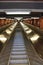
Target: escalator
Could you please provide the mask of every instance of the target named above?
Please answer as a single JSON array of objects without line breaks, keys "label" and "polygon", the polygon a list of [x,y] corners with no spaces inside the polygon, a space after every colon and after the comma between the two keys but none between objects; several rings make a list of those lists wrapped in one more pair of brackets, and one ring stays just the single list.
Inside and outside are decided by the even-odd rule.
[{"label": "escalator", "polygon": [[26,49],[24,42],[23,36],[21,32],[22,31],[17,31],[19,32],[16,32],[14,39],[14,43],[13,43],[10,56],[9,60],[8,65],[29,65],[29,59],[27,54]]},{"label": "escalator", "polygon": [[0,55],[0,65],[43,65],[43,60],[39,58],[39,57],[35,51],[35,50],[30,41],[31,40],[27,40],[27,39],[23,32],[22,31],[22,30],[19,24],[18,24],[16,28],[14,33],[13,34],[11,38],[7,43],[5,47]]}]

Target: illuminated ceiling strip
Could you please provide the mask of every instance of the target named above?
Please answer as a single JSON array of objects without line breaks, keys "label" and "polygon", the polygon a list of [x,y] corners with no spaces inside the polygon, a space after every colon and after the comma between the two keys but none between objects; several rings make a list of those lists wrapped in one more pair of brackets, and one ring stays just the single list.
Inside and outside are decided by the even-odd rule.
[{"label": "illuminated ceiling strip", "polygon": [[19,12],[15,11],[17,12],[6,12],[6,14],[30,14],[30,10],[29,12],[23,11],[17,11]]}]

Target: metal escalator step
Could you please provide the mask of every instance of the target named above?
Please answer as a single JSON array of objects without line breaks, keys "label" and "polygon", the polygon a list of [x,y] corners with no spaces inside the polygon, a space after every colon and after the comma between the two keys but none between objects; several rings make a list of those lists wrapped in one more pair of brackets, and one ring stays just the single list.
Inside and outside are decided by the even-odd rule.
[{"label": "metal escalator step", "polygon": [[16,39],[16,37],[14,43],[17,44],[24,44],[24,41],[19,39],[21,39],[22,38]]},{"label": "metal escalator step", "polygon": [[12,46],[24,46],[24,44],[15,44]]},{"label": "metal escalator step", "polygon": [[11,49],[24,49],[26,48],[21,48],[17,47],[19,48],[15,47]]},{"label": "metal escalator step", "polygon": [[29,65],[27,64],[8,64],[11,65]]},{"label": "metal escalator step", "polygon": [[10,57],[8,65],[30,65],[28,64],[29,62],[29,61],[26,50],[23,38],[21,34],[22,33],[17,32],[16,36],[15,37],[15,38],[11,51]]},{"label": "metal escalator step", "polygon": [[27,49],[23,48],[21,49],[12,49],[13,52],[13,50],[16,51],[23,51]]},{"label": "metal escalator step", "polygon": [[18,52],[14,51],[16,52],[11,52],[11,54],[26,54],[26,51],[24,51],[20,52],[22,51]]},{"label": "metal escalator step", "polygon": [[23,44],[12,44],[15,45],[25,45]]},{"label": "metal escalator step", "polygon": [[13,50],[10,52],[22,52],[27,50]]},{"label": "metal escalator step", "polygon": [[27,55],[11,55],[10,59],[11,58],[15,58],[13,59],[18,58],[27,58]]},{"label": "metal escalator step", "polygon": [[21,45],[19,46],[20,45],[16,46],[15,45],[11,47],[25,47],[24,45],[22,46]]},{"label": "metal escalator step", "polygon": [[23,59],[21,60],[10,60],[9,62],[13,64],[19,64],[17,63],[22,64],[28,63],[28,60],[27,59]]},{"label": "metal escalator step", "polygon": [[24,47],[19,47],[15,46],[17,47],[14,46],[13,48],[26,48]]}]

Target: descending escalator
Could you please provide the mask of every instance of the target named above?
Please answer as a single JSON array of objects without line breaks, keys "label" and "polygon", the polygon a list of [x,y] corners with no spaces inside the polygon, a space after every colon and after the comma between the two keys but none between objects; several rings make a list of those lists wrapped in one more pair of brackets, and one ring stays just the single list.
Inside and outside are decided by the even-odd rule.
[{"label": "descending escalator", "polygon": [[35,51],[35,50],[32,45],[30,41],[30,40],[27,39],[21,28],[19,24],[18,24],[15,30],[15,32],[13,32],[13,34],[11,38],[7,43],[5,47],[0,55],[0,65],[43,65],[43,60],[41,60]]},{"label": "descending escalator", "polygon": [[29,59],[27,54],[26,49],[24,42],[23,36],[21,32],[22,31],[17,31],[19,32],[16,32],[14,39],[14,43],[13,43],[10,56],[9,60],[8,65],[29,65]]}]

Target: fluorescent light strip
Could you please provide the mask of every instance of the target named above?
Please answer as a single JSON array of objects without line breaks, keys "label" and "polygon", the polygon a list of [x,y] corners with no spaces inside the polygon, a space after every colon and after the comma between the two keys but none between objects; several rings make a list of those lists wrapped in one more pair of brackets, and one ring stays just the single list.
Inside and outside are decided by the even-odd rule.
[{"label": "fluorescent light strip", "polygon": [[16,12],[18,11],[14,12],[6,12],[6,14],[30,14],[30,11],[26,12],[26,11],[21,12],[21,11]]}]

